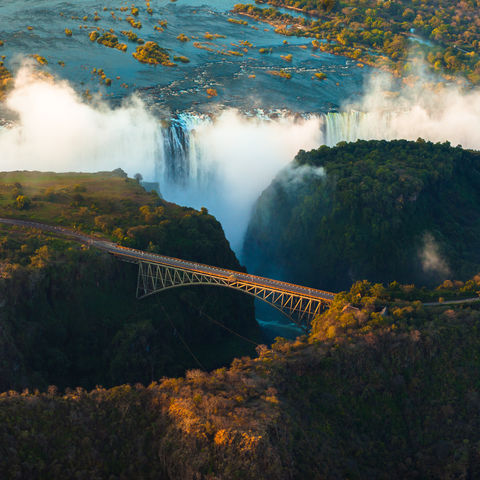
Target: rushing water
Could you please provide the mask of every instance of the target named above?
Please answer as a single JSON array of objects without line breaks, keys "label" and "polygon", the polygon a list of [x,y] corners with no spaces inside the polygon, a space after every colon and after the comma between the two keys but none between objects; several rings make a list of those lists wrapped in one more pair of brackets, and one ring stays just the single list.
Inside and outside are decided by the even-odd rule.
[{"label": "rushing water", "polygon": [[[78,90],[101,91],[104,97],[115,99],[127,95],[134,90],[141,90],[150,104],[176,112],[195,111],[215,112],[224,106],[234,107],[245,111],[260,108],[267,110],[288,109],[295,112],[325,111],[338,106],[339,100],[361,92],[364,74],[370,69],[358,69],[352,60],[311,50],[309,39],[283,36],[274,33],[272,26],[247,18],[248,25],[232,24],[229,19],[246,19],[231,13],[235,0],[184,0],[177,2],[162,0],[152,2],[153,14],[148,15],[143,1],[139,2],[141,29],[134,29],[124,20],[129,13],[118,10],[127,3],[119,0],[108,2],[108,11],[103,11],[103,4],[97,0],[80,0],[73,2],[57,0],[1,0],[0,5],[0,37],[6,44],[0,48],[0,54],[6,55],[6,65],[13,70],[17,69],[28,54],[44,55],[48,62],[47,70],[74,83]],[[121,34],[121,30],[132,30],[146,41],[153,40],[173,54],[187,56],[191,62],[171,68],[141,64],[131,56],[137,46]],[[97,28],[114,31],[120,41],[128,44],[127,53],[90,42],[88,33]],[[98,76],[91,73],[93,68],[102,68],[112,81],[112,87],[101,86]],[[291,80],[274,77],[267,72],[284,69],[293,75]],[[312,80],[312,74],[319,71],[325,72],[328,78],[324,81]],[[162,33],[154,30],[160,20],[166,20],[169,24]],[[209,99],[206,95],[206,88],[215,88],[219,96]],[[226,36],[215,40],[205,40],[205,32]],[[192,40],[181,43],[176,37],[182,32]],[[292,54],[292,62],[286,62],[280,55]],[[73,30],[73,37],[65,37],[64,28]],[[272,54],[260,54],[260,48],[272,49]],[[196,41],[212,51],[194,47]],[[100,20],[93,21],[94,12],[98,12]],[[247,40],[253,47],[239,45]],[[243,56],[230,55],[228,51],[235,51]],[[59,66],[58,61],[64,61],[65,67]]]}]

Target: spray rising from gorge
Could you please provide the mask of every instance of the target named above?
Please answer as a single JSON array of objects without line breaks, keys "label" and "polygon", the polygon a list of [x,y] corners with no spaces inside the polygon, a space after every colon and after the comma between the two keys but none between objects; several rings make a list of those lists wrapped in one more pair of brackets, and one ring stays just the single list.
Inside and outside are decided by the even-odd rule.
[{"label": "spray rising from gorge", "polygon": [[480,92],[461,93],[458,89],[433,90],[428,88],[409,89],[385,96],[389,86],[379,82],[370,86],[369,93],[340,113],[316,114],[300,117],[290,114],[269,118],[263,115],[247,116],[234,109],[223,110],[215,117],[181,114],[165,119],[156,118],[135,95],[129,98],[115,109],[100,101],[85,102],[68,83],[34,75],[30,69],[24,67],[17,75],[15,87],[7,101],[8,108],[15,113],[17,119],[11,127],[0,129],[1,170],[78,171],[112,170],[119,167],[131,175],[140,172],[146,181],[158,181],[162,195],[169,201],[198,208],[205,206],[220,220],[235,251],[239,254],[253,203],[279,171],[289,163],[300,149],[308,150],[324,144],[331,146],[341,141],[353,141],[357,139],[389,139],[402,138],[415,140],[419,137],[434,141],[447,141],[470,148],[480,148]]}]

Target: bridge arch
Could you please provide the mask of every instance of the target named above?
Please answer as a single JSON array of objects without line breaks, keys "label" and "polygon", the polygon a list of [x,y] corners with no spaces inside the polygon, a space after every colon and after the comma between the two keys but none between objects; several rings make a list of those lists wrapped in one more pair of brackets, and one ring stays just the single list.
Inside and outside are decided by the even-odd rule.
[{"label": "bridge arch", "polygon": [[201,285],[206,286],[216,286],[228,288],[248,294],[270,305],[280,312],[290,320],[305,330],[308,329],[314,317],[325,309],[328,304],[327,300],[266,286],[258,285],[243,281],[233,275],[228,276],[213,275],[157,263],[142,261],[138,262],[139,267],[137,285],[137,298],[141,299],[169,289],[185,286]]}]

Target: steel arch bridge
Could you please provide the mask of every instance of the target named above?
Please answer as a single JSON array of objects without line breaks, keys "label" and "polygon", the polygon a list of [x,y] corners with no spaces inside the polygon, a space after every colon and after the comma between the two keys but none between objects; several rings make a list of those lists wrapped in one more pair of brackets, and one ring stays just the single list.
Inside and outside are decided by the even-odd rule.
[{"label": "steel arch bridge", "polygon": [[293,322],[306,330],[315,316],[325,310],[333,299],[334,294],[295,285],[237,272],[225,270],[221,273],[213,273],[181,266],[175,266],[149,261],[138,261],[139,267],[137,285],[137,298],[141,299],[154,294],[170,289],[185,286],[197,285],[218,286],[233,289],[250,295],[269,304],[286,316]]}]

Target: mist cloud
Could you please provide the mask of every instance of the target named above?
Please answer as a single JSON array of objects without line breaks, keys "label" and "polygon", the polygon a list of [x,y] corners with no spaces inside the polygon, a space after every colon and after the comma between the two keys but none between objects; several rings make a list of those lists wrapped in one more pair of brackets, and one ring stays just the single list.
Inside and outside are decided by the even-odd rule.
[{"label": "mist cloud", "polygon": [[288,168],[283,171],[280,179],[284,188],[291,189],[295,189],[302,186],[304,183],[308,182],[313,178],[322,178],[326,175],[325,171],[323,167],[317,167],[309,165],[300,165],[292,168]]},{"label": "mist cloud", "polygon": [[343,110],[357,114],[345,114],[343,120],[339,117],[337,128],[339,133],[332,132],[328,143],[344,140],[353,141],[357,139],[400,139],[415,140],[420,137],[435,142],[449,141],[453,146],[461,145],[465,148],[480,149],[480,91],[476,89],[468,91],[457,85],[447,86],[433,83],[427,79],[420,78],[414,86],[404,85],[398,90],[389,76],[382,74],[373,76],[367,86],[365,95],[358,101],[344,105]]},{"label": "mist cloud", "polygon": [[193,142],[195,152],[202,169],[211,173],[207,182],[196,182],[194,178],[186,188],[168,184],[161,188],[166,197],[175,202],[184,203],[198,207],[205,206],[220,219],[234,250],[240,252],[253,205],[261,193],[269,184],[281,168],[289,164],[300,149],[314,149],[322,143],[321,120],[317,115],[307,119],[296,119],[292,116],[287,116],[276,119],[263,119],[241,115],[238,111],[230,109],[223,112],[212,122],[205,122],[196,127]]},{"label": "mist cloud", "polygon": [[153,120],[138,98],[132,97],[119,108],[113,109],[103,103],[99,103],[95,106],[87,105],[67,82],[37,74],[26,65],[17,73],[14,89],[7,99],[6,106],[17,115],[18,120],[12,128],[0,129],[0,170],[76,171],[87,171],[112,170],[120,166],[132,176],[140,167],[147,176],[153,172],[152,151],[156,132]]},{"label": "mist cloud", "polygon": [[422,247],[419,253],[419,255],[423,271],[427,274],[438,276],[444,279],[451,273],[448,265],[445,259],[441,256],[439,247],[433,236],[428,232],[424,234]]}]

